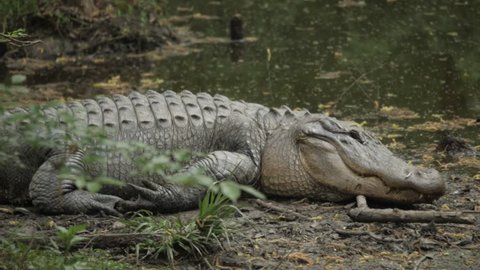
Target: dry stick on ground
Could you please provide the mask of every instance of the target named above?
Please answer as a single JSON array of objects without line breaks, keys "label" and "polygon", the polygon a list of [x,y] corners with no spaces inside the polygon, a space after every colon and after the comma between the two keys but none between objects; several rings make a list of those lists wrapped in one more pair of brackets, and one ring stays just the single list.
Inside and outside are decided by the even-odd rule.
[{"label": "dry stick on ground", "polygon": [[32,46],[34,45],[43,42],[40,40],[22,40],[11,36],[6,34],[0,33],[0,40],[6,41],[7,42],[13,46],[18,47],[25,47]]},{"label": "dry stick on ground", "polygon": [[339,229],[335,229],[336,232],[340,234],[347,235],[367,235],[376,240],[386,242],[402,242],[405,240],[401,239],[396,239],[379,235],[372,233],[374,232],[362,231],[347,230]]},{"label": "dry stick on ground", "polygon": [[418,260],[416,262],[414,268],[414,270],[419,270],[420,268],[420,266],[424,260],[429,259],[433,259],[433,255],[429,254],[425,255]]},{"label": "dry stick on ground", "polygon": [[357,195],[357,208],[351,209],[348,214],[352,220],[362,222],[412,222],[427,223],[431,222],[440,223],[451,223],[474,224],[476,219],[472,216],[467,214],[462,211],[445,211],[423,210],[413,210],[387,209],[375,209],[369,208],[366,202],[366,198],[362,195]]},{"label": "dry stick on ground", "polygon": [[301,219],[305,220],[312,221],[312,218],[302,214],[289,209],[286,209],[279,206],[276,206],[263,200],[257,199],[255,202],[259,205],[265,208],[273,210],[281,213],[285,213],[293,215]]},{"label": "dry stick on ground", "polygon": [[[89,247],[105,249],[109,248],[120,247],[127,247],[134,246],[139,243],[143,242],[147,240],[154,240],[160,243],[165,241],[165,236],[161,233],[107,233],[103,234],[78,234],[86,240],[81,242],[80,242],[73,247],[76,248],[85,248]],[[50,238],[46,235],[39,234],[33,237],[31,236],[18,236],[14,239],[23,243],[30,243],[35,246],[42,246],[50,244]]]},{"label": "dry stick on ground", "polygon": [[124,247],[135,246],[136,244],[144,242],[148,240],[154,240],[159,243],[164,242],[165,238],[164,234],[160,233],[107,233],[103,234],[80,235],[83,237],[87,238],[88,242],[84,246],[83,248],[90,247],[105,249],[109,248],[118,247]]}]

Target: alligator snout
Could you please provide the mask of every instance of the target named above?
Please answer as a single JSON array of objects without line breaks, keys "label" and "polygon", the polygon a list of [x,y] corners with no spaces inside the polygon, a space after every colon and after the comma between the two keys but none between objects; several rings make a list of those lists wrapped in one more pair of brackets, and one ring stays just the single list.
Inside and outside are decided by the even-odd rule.
[{"label": "alligator snout", "polygon": [[429,195],[437,195],[439,196],[445,193],[445,183],[440,174],[437,170],[430,168],[414,167],[405,169],[405,173],[406,173],[404,178],[403,183],[406,187],[410,187],[418,192],[422,194]]}]

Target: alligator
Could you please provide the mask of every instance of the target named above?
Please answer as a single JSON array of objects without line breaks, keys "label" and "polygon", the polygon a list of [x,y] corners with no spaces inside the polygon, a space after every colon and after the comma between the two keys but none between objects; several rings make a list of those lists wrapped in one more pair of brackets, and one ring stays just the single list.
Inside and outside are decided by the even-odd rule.
[{"label": "alligator", "polygon": [[[206,153],[203,156],[188,163],[178,174],[188,175],[201,168],[205,174],[219,181],[229,179],[241,184],[255,186],[268,196],[300,198],[310,198],[315,200],[337,202],[353,199],[358,194],[377,200],[403,204],[430,202],[444,194],[446,185],[437,170],[414,166],[397,157],[372,134],[352,122],[343,121],[318,113],[311,113],[306,110],[292,110],[285,106],[278,108],[269,108],[258,104],[231,100],[224,96],[184,91],[178,94],[170,90],[161,93],[150,90],[144,93],[132,92],[128,96],[118,95],[68,102],[40,110],[45,117],[62,123],[61,112],[71,115],[78,125],[102,128],[112,140],[129,143],[144,143],[161,151],[180,149]],[[165,181],[164,177],[154,174],[128,174],[137,166],[116,153],[106,153],[106,174],[128,184],[120,186],[106,185],[98,192],[93,192],[77,187],[74,182],[58,173],[59,164],[79,173],[85,173],[95,177],[101,170],[98,164],[86,163],[83,159],[88,148],[43,147],[23,146],[9,151],[18,154],[23,166],[4,164],[0,166],[0,203],[31,203],[39,211],[52,214],[67,213],[96,213],[117,214],[143,209],[158,212],[173,212],[195,208],[206,191],[206,187],[180,185]],[[28,114],[28,110],[18,109],[5,115]]]}]

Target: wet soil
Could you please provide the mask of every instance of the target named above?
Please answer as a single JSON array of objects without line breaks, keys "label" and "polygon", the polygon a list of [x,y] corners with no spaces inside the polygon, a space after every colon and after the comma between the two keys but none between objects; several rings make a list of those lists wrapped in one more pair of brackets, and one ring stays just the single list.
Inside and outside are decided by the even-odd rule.
[{"label": "wet soil", "polygon": [[[480,265],[480,219],[479,210],[480,186],[478,181],[464,175],[456,175],[454,170],[449,170],[447,176],[449,180],[447,194],[434,203],[414,206],[414,209],[461,210],[469,210],[476,215],[476,223],[472,225],[462,224],[445,224],[387,223],[361,223],[352,221],[347,215],[349,209],[356,206],[352,203],[337,204],[313,202],[306,200],[269,200],[270,207],[257,203],[256,199],[244,199],[237,204],[242,213],[228,220],[232,225],[229,241],[224,240],[223,247],[200,260],[185,256],[178,259],[173,267],[165,260],[150,261],[146,260],[138,262],[133,248],[112,248],[108,250],[114,258],[140,267],[153,268],[164,266],[180,269],[207,269],[211,267],[218,269],[477,269]],[[120,218],[99,216],[73,215],[47,216],[30,212],[12,214],[0,213],[0,230],[3,235],[13,231],[29,234],[40,234],[54,235],[55,231],[53,225],[68,226],[81,223],[88,224],[88,232],[105,233],[113,233],[125,230],[117,225]],[[189,219],[195,215],[196,210],[164,217]],[[382,207],[382,205],[371,204],[372,207]]]}]

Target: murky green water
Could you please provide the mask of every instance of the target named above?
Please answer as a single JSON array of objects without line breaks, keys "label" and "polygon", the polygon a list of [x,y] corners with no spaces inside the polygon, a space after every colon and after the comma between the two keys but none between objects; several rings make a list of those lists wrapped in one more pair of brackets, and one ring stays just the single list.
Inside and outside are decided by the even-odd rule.
[{"label": "murky green water", "polygon": [[[300,107],[319,112],[328,104],[336,117],[366,121],[368,127],[388,127],[376,131],[382,133],[396,133],[405,138],[401,142],[411,148],[440,139],[442,132],[403,132],[409,126],[427,121],[439,121],[458,117],[480,119],[480,1],[445,0],[419,1],[387,0],[383,1],[311,0],[282,1],[272,0],[259,1],[247,0],[223,1],[171,1],[164,0],[165,18],[177,17],[194,17],[174,25],[188,27],[203,41],[216,37],[228,41],[230,20],[236,14],[241,14],[245,27],[245,36],[257,41],[243,43],[213,42],[191,45],[197,52],[182,56],[170,57],[160,61],[139,61],[134,64],[116,63],[105,63],[101,70],[94,65],[81,66],[77,63],[42,74],[29,75],[28,85],[66,83],[65,96],[86,97],[105,92],[93,87],[95,82],[104,82],[115,76],[132,86],[140,85],[141,74],[154,74],[148,77],[164,81],[160,89],[203,91],[223,94],[233,99],[241,99],[270,106],[288,105],[293,108]],[[380,109],[391,106],[408,109],[419,114],[418,119],[385,121],[379,114]],[[446,131],[470,139],[473,145],[480,145],[480,134],[477,126]],[[342,6],[341,3],[363,3],[364,4]],[[391,130],[392,124],[404,128]],[[130,59],[119,54],[116,59]]]},{"label": "murky green water", "polygon": [[229,96],[274,106],[286,103],[293,107],[297,106],[317,110],[320,103],[335,102],[343,115],[360,115],[375,110],[375,105],[405,107],[419,113],[423,117],[429,118],[433,113],[448,116],[476,117],[480,115],[480,14],[480,2],[472,1],[367,1],[364,6],[339,7],[339,1],[264,1],[238,0],[233,1],[169,1],[166,13],[179,15],[199,13],[218,17],[218,20],[193,20],[188,23],[194,31],[210,36],[228,36],[228,24],[232,16],[237,13],[241,14],[244,20],[246,35],[258,38],[257,42],[244,45],[237,62],[229,44],[201,45],[202,52],[183,57],[173,58],[166,61],[156,69],[157,75],[165,81],[164,87],[176,89],[208,90],[223,93]]}]

